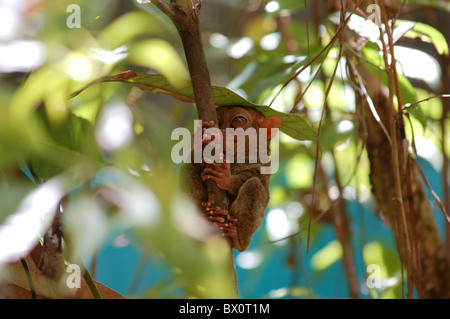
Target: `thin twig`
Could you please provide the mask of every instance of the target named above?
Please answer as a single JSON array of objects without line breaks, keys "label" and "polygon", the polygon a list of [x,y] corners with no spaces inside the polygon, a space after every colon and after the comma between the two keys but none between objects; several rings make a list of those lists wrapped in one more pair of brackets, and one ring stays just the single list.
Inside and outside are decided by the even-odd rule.
[{"label": "thin twig", "polygon": [[450,223],[450,217],[441,201],[438,196],[434,191],[431,186],[428,180],[423,172],[421,168],[417,163],[415,160],[414,162],[423,180],[430,191],[433,197],[443,213],[447,223]]},{"label": "thin twig", "polygon": [[359,83],[359,87],[360,91],[366,100],[367,103],[372,114],[384,133],[390,145],[392,145],[392,141],[390,136],[386,128],[377,112],[374,104],[367,91],[362,78],[351,60],[347,60],[348,64],[352,69],[353,73],[357,78]]},{"label": "thin twig", "polygon": [[[328,96],[331,89],[342,54],[342,42],[341,40],[338,60],[337,58],[335,69],[332,75],[325,93],[324,106],[322,110],[321,118],[319,124],[317,137],[316,150],[316,154],[315,165],[313,186],[312,197],[312,203],[314,203],[315,191],[316,181],[316,177],[318,170],[318,166],[319,160],[318,156],[320,149],[320,142],[321,130],[325,113],[326,107],[325,107]],[[309,251],[310,235],[311,217],[310,215],[309,222],[309,226],[307,244],[307,254]]]},{"label": "thin twig", "polygon": [[335,34],[328,44],[314,57],[309,61],[299,70],[292,75],[283,85],[277,93],[269,104],[269,106],[271,106],[275,100],[288,84],[292,81],[302,72],[308,67],[320,56],[326,51],[329,52],[329,51],[332,46],[336,41],[344,29],[350,19],[352,15],[356,10],[357,7],[361,4],[362,0],[359,0],[357,5],[345,20],[339,26]]},{"label": "thin twig", "polygon": [[[402,153],[402,149],[398,144],[397,135],[398,129],[398,125],[397,121],[402,122],[401,108],[395,113],[393,100],[394,92],[394,86],[397,94],[398,105],[403,105],[401,101],[401,97],[395,58],[393,43],[392,34],[386,12],[386,8],[384,4],[384,0],[381,0],[381,16],[388,39],[388,45],[386,45],[382,28],[379,26],[380,35],[380,39],[383,49],[383,55],[387,71],[389,94],[388,105],[389,119],[389,128],[392,142],[391,153],[392,165],[394,181],[394,189],[395,193],[393,199],[398,209],[400,217],[400,225],[405,245],[405,260],[407,264],[408,272],[408,297],[412,299],[412,284],[409,279],[412,274],[411,256],[411,248],[404,205],[403,201],[399,160],[398,155]],[[388,59],[389,53],[391,57],[390,65]],[[401,122],[400,126],[403,126]]]},{"label": "thin twig", "polygon": [[20,258],[20,260],[25,271],[28,283],[30,288],[31,296],[32,299],[36,299],[37,297],[35,289],[31,275],[30,271],[26,262],[24,258]]},{"label": "thin twig", "polygon": [[164,13],[171,18],[174,17],[175,13],[174,9],[172,5],[163,0],[152,0],[151,2],[157,7]]},{"label": "thin twig", "polygon": [[440,95],[436,95],[420,100],[413,103],[408,103],[404,105],[403,105],[401,109],[404,110],[410,109],[412,107],[416,105],[430,100],[436,98],[450,98],[450,94],[438,94]]}]

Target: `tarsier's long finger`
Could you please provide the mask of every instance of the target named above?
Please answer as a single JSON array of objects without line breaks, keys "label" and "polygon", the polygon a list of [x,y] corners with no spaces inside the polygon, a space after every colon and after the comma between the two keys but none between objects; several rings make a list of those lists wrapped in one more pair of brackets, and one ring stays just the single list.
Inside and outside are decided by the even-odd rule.
[{"label": "tarsier's long finger", "polygon": [[214,121],[210,121],[208,122],[202,122],[201,127],[199,124],[198,129],[199,129],[203,130],[202,131],[202,136],[208,128],[210,128],[214,127]]},{"label": "tarsier's long finger", "polygon": [[220,223],[223,225],[228,225],[227,216],[227,211],[225,210],[220,210],[218,211],[204,211],[204,215],[207,219],[211,221]]},{"label": "tarsier's long finger", "polygon": [[230,214],[228,210],[216,210],[218,211],[207,212],[207,215],[210,216],[216,216],[220,215],[221,216],[225,216],[228,221],[229,224],[236,225],[238,219]]},{"label": "tarsier's long finger", "polygon": [[222,209],[222,208],[218,206],[214,206],[209,202],[202,202],[201,205],[205,208],[205,212],[207,212],[210,214],[216,214],[223,215],[231,217],[231,219],[229,220],[237,221],[237,219],[231,215],[227,209]]},{"label": "tarsier's long finger", "polygon": [[214,127],[214,121],[210,120],[212,121],[207,121],[203,122],[197,126],[196,130],[200,130],[201,128],[202,132],[202,136],[205,131],[205,130],[209,128]]},{"label": "tarsier's long finger", "polygon": [[209,168],[205,168],[201,174],[201,178],[204,180],[209,179],[205,177],[208,175],[211,175],[216,177],[220,177],[222,176],[221,172],[216,171],[215,169]]},{"label": "tarsier's long finger", "polygon": [[213,217],[213,218],[217,217],[221,217],[228,218],[229,214],[227,210],[207,210],[207,208],[204,212],[204,215],[207,217]]},{"label": "tarsier's long finger", "polygon": [[202,144],[208,145],[211,144],[211,147],[215,146],[215,144],[219,144],[220,146],[220,138],[216,138],[218,137],[215,135],[210,135],[206,133],[204,133],[202,141]]},{"label": "tarsier's long finger", "polygon": [[236,241],[237,239],[237,231],[236,227],[221,227],[222,235],[223,237],[227,237],[232,239],[232,241]]},{"label": "tarsier's long finger", "polygon": [[213,205],[209,202],[203,202],[202,205],[204,209],[204,213],[207,214],[221,214],[223,215],[228,213],[228,211],[226,210],[222,210],[220,207],[216,206],[211,206]]},{"label": "tarsier's long finger", "polygon": [[210,207],[211,205],[211,203],[209,202],[203,202],[201,203],[202,207],[207,208],[205,207]]},{"label": "tarsier's long finger", "polygon": [[235,225],[221,225],[220,228],[222,230],[225,232],[236,232],[237,229]]},{"label": "tarsier's long finger", "polygon": [[215,148],[217,144],[220,148],[221,147],[223,146],[222,141],[219,135],[213,134],[209,134],[208,132],[204,132],[202,140],[202,144],[206,145],[210,145],[210,147],[214,147]]},{"label": "tarsier's long finger", "polygon": [[222,216],[207,215],[206,217],[215,224],[217,224],[218,227],[221,227],[223,225],[227,225],[226,222],[225,218]]},{"label": "tarsier's long finger", "polygon": [[229,214],[226,216],[229,222],[233,224],[237,224],[238,220],[238,219],[230,214]]},{"label": "tarsier's long finger", "polygon": [[209,127],[207,128],[212,127],[214,126],[214,121],[212,120],[210,121],[206,121],[202,122],[202,127]]},{"label": "tarsier's long finger", "polygon": [[228,211],[217,206],[213,206],[208,202],[204,203],[201,204],[204,208],[203,215],[209,220],[213,222],[218,223],[222,226],[228,226],[229,222],[228,217],[231,216]]},{"label": "tarsier's long finger", "polygon": [[218,211],[216,210],[221,210],[221,208],[217,206],[213,206],[210,202],[203,202],[202,205],[205,208],[209,211],[209,210],[213,210]]},{"label": "tarsier's long finger", "polygon": [[219,162],[213,162],[209,163],[215,170],[222,171],[230,170],[230,161],[224,158],[223,154],[220,154],[219,157]]},{"label": "tarsier's long finger", "polygon": [[218,184],[220,183],[220,178],[210,175],[205,175],[202,177],[201,178],[203,181],[210,180],[214,181],[217,185]]}]

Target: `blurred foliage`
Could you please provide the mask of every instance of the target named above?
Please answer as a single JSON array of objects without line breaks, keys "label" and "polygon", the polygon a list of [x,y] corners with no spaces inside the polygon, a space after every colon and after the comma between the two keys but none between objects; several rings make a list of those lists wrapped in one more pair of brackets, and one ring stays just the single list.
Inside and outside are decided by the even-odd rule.
[{"label": "blurred foliage", "polygon": [[[160,73],[178,91],[178,79],[188,77],[180,40],[170,20],[149,3],[107,0],[35,1],[0,1],[0,9],[11,17],[8,25],[0,19],[0,109],[0,241],[7,241],[11,232],[18,233],[14,240],[22,242],[0,249],[0,266],[28,251],[34,246],[62,203],[63,225],[77,252],[71,258],[92,261],[97,251],[122,232],[131,232],[133,243],[145,254],[157,256],[171,274],[146,291],[141,297],[228,297],[233,294],[227,264],[230,252],[222,240],[209,239],[203,220],[188,199],[179,190],[178,167],[171,159],[171,132],[178,127],[193,129],[195,107],[166,95],[149,93],[121,82],[100,81],[69,100],[68,95],[93,81],[129,70],[151,74]],[[340,20],[331,15],[316,26],[309,16],[315,1],[207,1],[202,5],[202,23],[206,53],[213,83],[223,92],[229,89],[240,95],[235,98],[246,103],[271,106],[266,112],[284,112],[286,117],[300,115],[317,128],[326,101],[326,114],[321,130],[319,156],[322,177],[317,177],[315,202],[311,203],[316,155],[316,142],[313,129],[306,134],[311,141],[299,141],[281,132],[279,148],[280,168],[272,177],[268,217],[277,209],[281,213],[264,231],[264,241],[250,250],[262,253],[263,265],[278,246],[266,241],[277,241],[299,231],[298,240],[305,244],[309,218],[312,214],[310,269],[313,279],[342,261],[342,247],[334,237],[323,246],[319,240],[330,225],[327,220],[316,220],[314,216],[328,210],[340,198],[361,208],[370,198],[369,163],[360,138],[361,130],[356,124],[355,89],[347,75],[347,58],[362,61],[374,75],[387,85],[384,62],[377,44],[379,33],[365,35],[356,25],[361,22],[355,18],[346,30],[348,54],[338,60],[339,42],[322,51],[334,35]],[[437,150],[441,147],[439,121],[442,116],[442,101],[433,98],[408,109],[407,105],[438,94],[420,80],[413,82],[411,76],[400,74],[399,81],[402,100],[410,118],[407,133],[434,143]],[[383,288],[361,293],[374,298],[401,298],[400,264],[391,238],[378,238],[360,224],[354,231],[360,236],[370,235],[370,241],[363,243],[352,237],[353,246],[360,248],[364,264],[381,265]],[[402,36],[415,41],[413,46],[431,43],[423,50],[435,60],[448,53],[447,35],[425,23],[415,21],[413,14],[410,19],[396,20]],[[291,287],[280,287],[266,295],[273,298],[315,296],[305,278]],[[23,213],[43,217],[37,228],[24,227],[14,218]],[[69,3],[80,7],[80,28],[68,28],[67,23],[74,13],[67,10]],[[439,2],[416,0],[418,4],[437,8],[448,15],[449,8]],[[52,200],[44,204],[31,200],[36,193],[49,195]],[[287,259],[293,274],[303,267],[299,262]],[[329,94],[325,93],[338,61],[336,76]],[[299,128],[292,123],[292,130],[308,130],[309,126]],[[364,265],[360,281],[364,283],[366,274]],[[283,239],[279,244],[286,246],[292,242]],[[413,63],[404,58],[401,64]],[[2,55],[2,49],[12,53]]]}]

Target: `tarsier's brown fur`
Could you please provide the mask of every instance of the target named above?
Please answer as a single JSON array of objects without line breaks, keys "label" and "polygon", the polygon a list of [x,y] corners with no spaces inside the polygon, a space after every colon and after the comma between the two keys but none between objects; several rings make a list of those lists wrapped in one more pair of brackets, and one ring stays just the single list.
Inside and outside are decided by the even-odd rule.
[{"label": "tarsier's brown fur", "polygon": [[[231,242],[234,248],[240,251],[246,250],[250,244],[254,233],[262,223],[269,198],[269,188],[270,174],[261,174],[260,169],[262,165],[270,165],[270,163],[262,164],[258,157],[257,163],[249,163],[247,159],[245,163],[237,163],[235,159],[228,164],[217,165],[212,169],[205,169],[205,166],[199,163],[185,164],[183,168],[186,181],[187,190],[200,209],[215,222],[216,227],[223,230],[223,236],[231,238]],[[252,127],[257,130],[264,127],[268,129],[268,138],[274,137],[270,134],[271,128],[279,128],[281,124],[281,117],[273,116],[266,118],[259,112],[251,108],[232,106],[229,107],[218,107],[217,113],[219,128],[223,133],[223,137],[225,141],[225,128],[241,127],[245,130]],[[206,188],[204,182],[207,178],[215,181],[219,187],[225,190],[229,201],[229,213],[232,219],[230,223],[223,224],[220,219],[214,217],[214,209],[210,209]],[[249,152],[249,143],[245,143],[246,159]],[[226,146],[224,150],[226,159]]]}]

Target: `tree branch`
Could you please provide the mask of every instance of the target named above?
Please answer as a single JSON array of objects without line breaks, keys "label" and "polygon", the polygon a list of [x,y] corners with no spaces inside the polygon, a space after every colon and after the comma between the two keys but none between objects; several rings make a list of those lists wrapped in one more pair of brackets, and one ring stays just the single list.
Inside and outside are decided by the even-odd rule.
[{"label": "tree branch", "polygon": [[163,0],[152,0],[151,2],[159,9],[168,16],[172,18],[172,17],[175,13],[173,8],[170,4]]},{"label": "tree branch", "polygon": [[[198,1],[195,6],[191,0],[171,0],[170,10],[166,9],[168,5],[164,0],[151,1],[165,13],[170,17],[177,29],[182,41],[185,53],[194,93],[197,112],[199,119],[203,122],[214,121],[216,128],[218,124],[214,98],[211,85],[210,76],[203,47],[199,21],[200,15],[201,1]],[[210,179],[205,182],[208,195],[208,201],[214,206],[218,206],[223,209],[228,209],[228,202],[225,191],[219,189],[216,183]],[[230,267],[233,279],[236,294],[237,292],[236,279],[234,271],[232,255],[230,253]],[[230,250],[232,249],[230,241]]]}]

